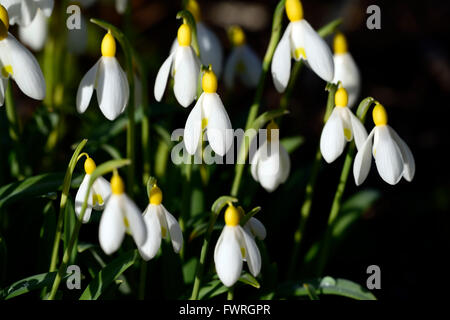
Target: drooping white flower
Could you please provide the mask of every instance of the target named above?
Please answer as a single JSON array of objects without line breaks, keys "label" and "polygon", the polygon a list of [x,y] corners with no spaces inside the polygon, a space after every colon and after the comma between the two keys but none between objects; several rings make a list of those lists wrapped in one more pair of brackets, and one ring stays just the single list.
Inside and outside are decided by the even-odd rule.
[{"label": "drooping white flower", "polygon": [[260,273],[261,265],[261,256],[258,248],[252,236],[239,225],[240,219],[240,213],[233,205],[229,205],[225,213],[225,226],[216,244],[214,254],[214,259],[216,271],[220,279],[225,286],[230,287],[238,280],[241,274],[244,258],[252,275],[256,277]]},{"label": "drooping white flower", "polygon": [[42,50],[46,42],[48,34],[48,18],[42,10],[38,9],[35,17],[31,23],[27,26],[19,26],[19,37],[22,42],[32,48],[33,50],[38,51]]},{"label": "drooping white flower", "polygon": [[115,3],[116,11],[120,14],[124,14],[127,8],[128,2],[128,0],[116,0]]},{"label": "drooping white flower", "polygon": [[191,32],[190,27],[186,24],[182,24],[178,30],[177,38],[179,46],[172,52],[159,69],[156,79],[154,89],[154,93],[155,99],[159,102],[163,96],[167,83],[169,75],[170,73],[174,78],[174,93],[177,100],[183,107],[187,107],[193,102],[196,97],[199,72],[200,72],[200,63],[194,51],[191,46]]},{"label": "drooping white flower", "polygon": [[271,121],[267,127],[267,138],[260,142],[260,146],[251,158],[250,162],[251,164],[251,174],[255,181],[259,182],[264,189],[268,192],[273,192],[278,186],[286,181],[290,172],[290,158],[285,148],[279,143],[278,134],[279,129],[275,122]]},{"label": "drooping white flower", "polygon": [[333,80],[334,74],[334,66],[332,53],[326,43],[303,17],[303,9],[300,0],[287,0],[285,6],[287,15],[290,22],[277,46],[272,60],[271,69],[274,85],[278,92],[284,92],[287,86],[290,77],[291,67],[291,57],[297,60],[303,59],[306,63],[319,77],[328,82]]},{"label": "drooping white flower", "polygon": [[[82,222],[87,223],[90,218],[92,209],[97,210],[103,210],[103,209],[111,194],[111,188],[110,184],[107,180],[100,176],[94,182],[91,188],[90,193],[88,197],[87,206],[83,218]],[[79,188],[76,195],[75,202],[75,211],[77,216],[80,217],[81,210],[83,205],[88,188],[90,178],[92,173],[96,169],[96,164],[92,158],[88,157],[84,163],[85,175]]]},{"label": "drooping white flower", "polygon": [[122,242],[126,232],[131,234],[137,246],[141,246],[145,243],[147,236],[147,229],[139,208],[135,204],[124,192],[124,183],[119,175],[116,172],[111,179],[111,189],[112,193],[106,205],[100,221],[99,230],[99,239],[100,245],[104,252],[109,255],[118,250]]},{"label": "drooping white flower", "polygon": [[84,113],[89,105],[94,89],[97,91],[97,99],[101,110],[105,117],[111,121],[116,119],[126,108],[129,98],[129,87],[127,77],[120,65],[115,56],[116,48],[116,44],[113,35],[108,32],[104,37],[102,41],[101,48],[102,56],[99,60],[86,74],[82,79],[79,86],[77,94],[77,112]]},{"label": "drooping white flower", "polygon": [[340,156],[345,148],[346,142],[350,141],[354,138],[357,149],[359,150],[362,146],[367,137],[367,132],[366,130],[360,121],[351,111],[348,106],[348,98],[347,91],[342,87],[337,90],[335,97],[335,106],[323,128],[320,140],[320,148],[323,158],[329,163],[333,162],[336,158]]},{"label": "drooping white flower", "polygon": [[235,77],[239,76],[242,83],[243,84],[248,87],[256,87],[258,84],[262,69],[262,63],[258,56],[255,53],[246,43],[245,35],[242,29],[238,26],[234,26],[229,29],[229,36],[233,46],[232,51],[225,65],[224,80],[227,87],[232,88],[234,84]]},{"label": "drooping white flower", "polygon": [[[375,159],[376,166],[379,174],[384,181],[392,185],[397,184],[403,176],[409,183],[413,179],[415,172],[415,163],[414,158],[410,149],[407,145],[387,123],[387,114],[384,108],[381,104],[377,103],[373,110],[373,119],[375,126],[362,146],[359,150],[354,161],[353,171],[356,185],[362,184],[365,180],[370,170],[371,165],[372,155]],[[372,137],[373,139],[373,148],[372,145]]]},{"label": "drooping white flower", "polygon": [[4,6],[8,10],[9,16],[9,21],[11,25],[17,24],[24,27],[28,26],[32,23],[39,11],[41,11],[46,18],[50,17],[52,13],[54,5],[54,0],[0,0],[0,4]]},{"label": "drooping white flower", "polygon": [[143,259],[147,261],[155,257],[160,247],[162,238],[167,238],[170,234],[170,237],[174,251],[177,253],[180,251],[183,244],[183,237],[181,229],[176,219],[165,208],[162,203],[162,193],[159,187],[158,188],[155,184],[150,191],[149,200],[149,204],[142,215],[145,222],[147,230],[147,238],[145,243],[139,247],[139,252]]},{"label": "drooping white flower", "polygon": [[8,11],[0,4],[0,67],[1,71],[0,82],[0,106],[2,106],[4,101],[4,93],[10,76],[17,84],[23,93],[32,98],[38,100],[44,99],[46,91],[45,81],[40,67],[36,59],[29,50],[24,47],[15,37],[8,32],[9,26],[9,20]]},{"label": "drooping white flower", "polygon": [[231,123],[225,108],[219,96],[216,92],[217,88],[217,78],[212,70],[208,70],[203,74],[202,83],[203,92],[194,107],[191,111],[186,121],[184,133],[184,144],[188,153],[194,155],[202,142],[202,134],[205,129],[210,146],[215,153],[221,156],[225,155],[232,145],[233,139],[233,135]]},{"label": "drooping white flower", "polygon": [[347,46],[347,42],[345,36],[341,33],[337,33],[334,39],[334,76],[333,83],[340,81],[343,87],[347,89],[348,95],[348,107],[352,108],[357,101],[360,91],[361,83],[361,79],[359,70],[352,56],[348,51]]}]

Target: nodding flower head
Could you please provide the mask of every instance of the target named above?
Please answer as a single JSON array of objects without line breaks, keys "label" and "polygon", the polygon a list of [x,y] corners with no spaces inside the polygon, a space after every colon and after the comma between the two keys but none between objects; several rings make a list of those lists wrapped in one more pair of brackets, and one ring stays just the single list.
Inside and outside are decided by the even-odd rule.
[{"label": "nodding flower head", "polygon": [[101,50],[102,56],[107,57],[114,57],[116,52],[116,43],[114,38],[110,32],[108,32],[104,37],[101,44]]},{"label": "nodding flower head", "polygon": [[190,27],[186,24],[184,23],[179,27],[177,35],[178,44],[181,46],[190,46],[191,42],[191,32]]},{"label": "nodding flower head", "polygon": [[115,173],[111,179],[111,187],[112,193],[116,195],[120,195],[124,193],[124,183],[122,179],[119,175]]},{"label": "nodding flower head", "polygon": [[154,185],[150,191],[149,200],[150,204],[155,205],[159,205],[162,203],[163,195],[161,190],[158,186]]},{"label": "nodding flower head", "polygon": [[335,94],[335,105],[338,107],[346,107],[348,104],[348,96],[347,91],[343,88],[342,87],[338,89]]},{"label": "nodding flower head", "polygon": [[228,30],[228,34],[230,41],[231,42],[233,46],[240,46],[246,43],[246,37],[244,32],[240,26],[234,25],[235,26],[231,26]]},{"label": "nodding flower head", "polygon": [[337,32],[334,38],[333,45],[335,54],[343,54],[348,52],[347,43],[347,41],[343,33],[339,32]]},{"label": "nodding flower head", "polygon": [[210,68],[204,74],[202,78],[202,87],[204,92],[207,93],[215,93],[217,90],[217,78],[210,66]]},{"label": "nodding flower head", "polygon": [[7,10],[4,6],[0,4],[0,40],[2,40],[6,38],[8,34],[9,24],[9,15]]},{"label": "nodding flower head", "polygon": [[267,126],[266,128],[267,132],[267,140],[270,141],[271,141],[272,137],[272,130],[278,130],[279,128],[277,124],[272,120],[271,121]]},{"label": "nodding flower head", "polygon": [[373,110],[372,115],[374,123],[377,126],[381,126],[386,125],[388,121],[388,117],[385,109],[380,103],[376,103],[376,104]]},{"label": "nodding flower head", "polygon": [[285,6],[286,12],[289,19],[292,22],[298,21],[303,19],[303,8],[301,2],[298,0],[287,0]]},{"label": "nodding flower head", "polygon": [[96,169],[96,165],[93,159],[89,157],[85,160],[84,167],[86,174],[92,174],[95,169]]},{"label": "nodding flower head", "polygon": [[197,1],[195,0],[188,0],[186,6],[186,10],[188,10],[192,15],[196,21],[200,21],[201,19],[201,12],[200,7]]},{"label": "nodding flower head", "polygon": [[225,212],[225,224],[228,226],[235,226],[239,225],[241,216],[241,214],[238,209],[231,204],[229,204],[229,205]]}]

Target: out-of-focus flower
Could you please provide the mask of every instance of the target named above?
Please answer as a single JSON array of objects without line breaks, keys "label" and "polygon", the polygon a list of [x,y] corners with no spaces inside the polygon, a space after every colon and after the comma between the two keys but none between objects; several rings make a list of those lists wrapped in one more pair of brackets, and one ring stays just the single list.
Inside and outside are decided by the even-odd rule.
[{"label": "out-of-focus flower", "polygon": [[142,215],[145,222],[147,230],[147,238],[145,243],[139,247],[139,251],[143,259],[147,261],[153,258],[157,253],[160,247],[162,238],[167,238],[170,234],[170,237],[174,251],[177,253],[180,251],[183,244],[183,237],[181,229],[176,219],[165,208],[162,203],[162,192],[158,186],[154,185],[150,191],[149,200],[149,204]]},{"label": "out-of-focus flower", "polygon": [[120,247],[126,232],[130,233],[138,247],[142,246],[145,242],[147,237],[147,232],[145,223],[139,209],[131,199],[124,193],[124,184],[120,176],[115,172],[111,180],[111,189],[112,193],[106,205],[100,221],[99,230],[99,239],[100,245],[104,252],[109,255],[116,251]]},{"label": "out-of-focus flower", "polygon": [[128,2],[128,0],[116,0],[115,3],[116,11],[120,14],[124,14],[127,8]]},{"label": "out-of-focus flower", "polygon": [[227,87],[232,88],[234,84],[234,80],[236,76],[239,76],[243,84],[248,87],[257,87],[261,73],[262,67],[261,61],[251,48],[246,43],[246,37],[242,29],[238,26],[231,26],[228,32],[230,40],[233,46],[232,51],[225,65],[224,80]]},{"label": "out-of-focus flower", "polygon": [[[377,103],[374,108],[372,115],[375,126],[357,154],[354,161],[353,171],[356,185],[362,184],[365,180],[370,170],[372,157],[372,152],[377,168],[379,174],[384,181],[392,185],[397,184],[403,176],[408,181],[412,181],[415,173],[415,163],[414,158],[410,149],[407,145],[387,123],[387,114],[384,108],[381,104]],[[374,141],[372,149],[372,137]]]},{"label": "out-of-focus flower", "polygon": [[172,52],[159,69],[156,79],[154,89],[154,93],[155,99],[159,102],[163,96],[167,83],[169,74],[171,74],[174,79],[174,93],[177,100],[183,107],[187,107],[193,102],[196,97],[198,78],[200,71],[200,63],[191,45],[191,32],[190,27],[186,24],[182,24],[179,28],[177,38],[179,46]]},{"label": "out-of-focus flower", "polygon": [[48,18],[40,8],[37,12],[35,17],[31,23],[27,26],[19,26],[19,37],[22,42],[32,48],[33,50],[38,51],[42,50],[46,42],[48,34]]},{"label": "out-of-focus flower", "polygon": [[347,46],[347,42],[345,36],[340,32],[335,35],[334,42],[334,76],[333,83],[340,81],[343,87],[345,87],[348,93],[348,107],[352,108],[357,101],[360,91],[361,82],[360,73],[356,64],[352,56],[348,51]]},{"label": "out-of-focus flower", "polygon": [[231,203],[225,211],[225,225],[215,247],[214,256],[215,267],[219,278],[225,286],[230,287],[238,280],[241,274],[244,258],[252,275],[256,277],[260,273],[261,265],[261,256],[258,248],[252,236],[239,225],[240,219],[240,213]]},{"label": "out-of-focus flower", "polygon": [[287,180],[290,172],[290,159],[288,153],[284,147],[279,143],[278,134],[279,129],[277,124],[272,120],[267,126],[267,137],[265,141],[260,142],[260,146],[253,156],[250,161],[251,165],[251,174],[255,181],[259,182],[264,189],[268,192],[273,192],[279,185]]},{"label": "out-of-focus flower", "polygon": [[86,74],[82,79],[79,86],[77,94],[77,112],[84,113],[89,105],[94,89],[97,91],[97,99],[101,110],[105,117],[111,121],[116,119],[126,108],[129,98],[129,87],[127,77],[120,65],[115,56],[116,50],[116,44],[114,38],[109,31],[104,37],[102,41],[101,48],[102,56],[99,60]]},{"label": "out-of-focus flower", "polygon": [[210,146],[215,153],[221,156],[225,155],[231,146],[233,141],[233,134],[230,120],[223,104],[219,96],[216,92],[217,88],[217,79],[213,71],[210,69],[203,74],[202,83],[203,92],[189,115],[185,125],[184,136],[184,144],[189,154],[194,155],[202,142],[202,134],[205,129]]},{"label": "out-of-focus flower", "polygon": [[285,6],[287,15],[290,21],[274,53],[271,68],[272,75],[275,87],[278,92],[284,92],[289,81],[291,69],[291,57],[297,60],[303,59],[306,63],[319,77],[328,82],[333,80],[334,74],[334,68],[333,57],[331,51],[326,43],[317,33],[303,17],[303,9],[300,0],[287,0]]},{"label": "out-of-focus flower", "polygon": [[335,107],[323,128],[320,140],[320,148],[323,158],[329,163],[333,162],[336,158],[340,156],[345,148],[346,142],[351,141],[354,136],[356,146],[359,151],[367,137],[367,132],[366,130],[360,121],[351,111],[348,107],[348,98],[347,91],[342,87],[337,90],[335,97]]},{"label": "out-of-focus flower", "polygon": [[9,16],[9,21],[11,25],[17,24],[24,27],[28,26],[32,23],[39,11],[41,11],[46,18],[50,17],[52,13],[54,5],[54,0],[0,0],[0,4],[4,6],[8,10]]},{"label": "out-of-focus flower", "polygon": [[9,76],[15,81],[23,93],[32,98],[38,100],[44,99],[46,91],[45,81],[40,67],[36,59],[29,50],[24,47],[15,37],[8,32],[9,26],[9,18],[7,9],[0,4],[0,66],[1,70],[0,87],[0,106],[3,105],[5,96],[4,96]]}]

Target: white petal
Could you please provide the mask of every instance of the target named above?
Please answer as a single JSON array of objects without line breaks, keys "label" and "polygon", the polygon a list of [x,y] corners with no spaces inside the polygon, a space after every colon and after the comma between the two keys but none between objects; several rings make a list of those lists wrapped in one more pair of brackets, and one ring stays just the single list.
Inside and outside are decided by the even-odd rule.
[{"label": "white petal", "polygon": [[344,108],[346,109],[351,122],[351,126],[354,139],[355,139],[355,143],[358,150],[360,149],[367,138],[367,132],[365,128],[359,119],[353,114],[349,108]]},{"label": "white petal", "polygon": [[2,77],[0,77],[0,107],[3,106],[5,97],[5,93],[8,83],[8,79],[6,79]]},{"label": "white petal", "polygon": [[271,66],[271,71],[275,87],[277,91],[281,93],[285,90],[288,83],[290,77],[291,65],[291,55],[290,36],[292,25],[291,22],[286,29],[284,33],[275,50],[272,61]]},{"label": "white petal", "polygon": [[99,60],[85,75],[82,79],[78,88],[76,100],[77,109],[78,113],[84,113],[89,105],[93,92],[95,85],[98,72],[99,65],[101,60]]},{"label": "white petal", "polygon": [[309,65],[314,72],[320,77],[324,80],[329,82],[333,80],[334,74],[334,67],[333,56],[330,49],[324,39],[320,37],[314,29],[310,25],[304,18],[298,23],[302,23],[302,30],[304,42],[306,57]]},{"label": "white petal", "polygon": [[260,149],[259,148],[250,159],[251,169],[251,173],[254,180],[258,182],[259,181],[258,174],[259,153]]},{"label": "white petal", "polygon": [[115,6],[118,13],[120,14],[124,14],[126,10],[127,6],[128,0],[116,0],[115,2]]},{"label": "white petal", "polygon": [[100,222],[99,229],[99,239],[100,245],[104,252],[108,255],[116,251],[120,246],[123,240],[125,233],[124,217],[122,213],[122,196],[112,195],[109,200],[102,215]]},{"label": "white petal", "polygon": [[154,92],[155,99],[159,102],[161,99],[164,93],[166,87],[172,64],[174,55],[174,53],[171,53],[167,59],[166,59],[162,65],[159,70],[155,81]]},{"label": "white petal", "polygon": [[201,22],[197,22],[197,34],[198,42],[200,53],[201,60],[203,65],[207,66],[211,64],[214,72],[219,79],[222,69],[223,51],[222,46],[219,40],[215,34],[207,27]]},{"label": "white petal", "polygon": [[377,168],[378,171],[383,180],[392,185],[397,184],[401,178],[403,173],[403,161],[400,150],[395,142],[392,138],[387,127],[388,126],[378,126],[378,129],[375,133],[376,136],[378,133],[378,143],[376,138],[375,140],[374,147],[374,156]]},{"label": "white petal", "polygon": [[242,60],[244,67],[244,71],[240,75],[244,84],[249,87],[256,87],[258,84],[262,69],[262,63],[258,56],[246,45],[242,45]]},{"label": "white petal", "polygon": [[38,6],[42,11],[47,18],[51,16],[54,6],[54,0],[38,0]]},{"label": "white petal", "polygon": [[335,54],[333,60],[334,58],[334,76],[333,83],[338,83],[336,82],[341,81],[343,87],[347,90],[348,96],[348,107],[350,108],[354,106],[357,101],[360,92],[361,80],[360,73],[356,64],[351,54],[347,52],[343,54]]},{"label": "white petal", "polygon": [[[81,183],[76,195],[75,200],[75,213],[79,219],[82,207],[82,206],[84,202],[88,187],[90,176],[91,175],[86,174]],[[90,196],[89,195],[87,205],[83,218],[82,223],[86,223],[89,221],[92,209],[92,197]]]},{"label": "white petal", "polygon": [[93,192],[92,193],[96,195],[99,195],[103,201],[103,203],[98,203],[98,202],[94,205],[94,209],[97,210],[103,210],[103,209],[111,194],[111,187],[109,182],[104,178],[100,176],[94,182],[92,188]]},{"label": "white petal", "polygon": [[9,21],[10,25],[12,25],[16,24],[21,21],[21,12],[22,0],[2,0],[0,3],[7,9],[9,17]]},{"label": "white petal", "polygon": [[36,51],[40,51],[44,46],[47,39],[48,29],[47,22],[47,18],[41,10],[38,10],[36,15],[31,24],[27,26],[19,26],[19,37],[22,42],[30,47]]},{"label": "white petal", "polygon": [[289,176],[291,164],[289,155],[286,149],[280,144],[279,143],[280,149],[280,153],[279,151],[281,169],[282,171],[280,177],[280,183],[284,183],[286,181]]},{"label": "white petal", "polygon": [[372,138],[374,134],[376,126],[370,133],[365,141],[359,149],[354,160],[353,169],[355,184],[358,186],[364,182],[370,170],[371,166],[372,156],[371,152],[372,146]]},{"label": "white petal", "polygon": [[241,274],[243,261],[242,260],[241,248],[237,234],[238,228],[234,227],[225,226],[219,239],[216,245],[215,254],[214,256],[215,266],[219,278],[225,286],[230,287],[238,280]]},{"label": "white petal", "polygon": [[198,100],[194,107],[191,111],[187,119],[185,126],[183,141],[187,151],[189,154],[194,155],[198,147],[200,142],[200,138],[202,130],[202,106],[205,94],[203,93]]},{"label": "white petal", "polygon": [[139,208],[135,204],[127,195],[123,194],[123,205],[124,213],[129,225],[129,228],[137,246],[141,246],[145,243],[147,236],[147,230]]},{"label": "white petal", "polygon": [[321,134],[320,143],[320,148],[323,158],[329,163],[333,162],[335,159],[341,155],[345,146],[346,142],[344,132],[343,122],[340,116],[340,111],[337,109],[341,107],[335,107],[332,112],[330,116],[325,124]]},{"label": "white petal", "polygon": [[174,216],[169,213],[165,207],[161,204],[160,206],[163,208],[167,222],[169,232],[173,248],[176,253],[180,251],[183,244],[183,235],[180,227],[177,220],[174,217]]},{"label": "white petal", "polygon": [[226,154],[231,146],[233,141],[233,135],[231,123],[225,108],[218,94],[216,93],[205,93],[203,100],[202,107],[204,118],[208,120],[207,127],[207,134],[209,143],[216,154],[222,156]]},{"label": "white petal", "polygon": [[260,240],[264,240],[265,239],[267,234],[266,229],[262,223],[261,222],[261,221],[253,217],[248,221],[248,225],[250,226],[250,229],[255,236]]},{"label": "white petal", "polygon": [[46,88],[44,77],[37,61],[30,51],[17,41],[12,35],[8,33],[8,37],[2,41],[9,52],[9,59],[13,72],[12,77],[15,81],[23,93],[32,98],[38,100],[43,100],[45,96]]},{"label": "white petal", "polygon": [[405,143],[403,139],[401,139],[395,131],[395,130],[390,127],[388,127],[391,136],[397,144],[401,153],[403,159],[404,165],[404,170],[403,175],[406,180],[410,182],[413,178],[415,173],[415,161],[411,151],[407,144]]},{"label": "white petal", "polygon": [[143,218],[147,229],[147,238],[144,244],[138,247],[141,255],[143,259],[147,261],[155,257],[161,245],[161,228],[157,214],[156,210],[157,206],[149,204],[143,214]]},{"label": "white petal", "polygon": [[226,62],[224,72],[224,81],[227,88],[232,88],[234,85],[236,70],[238,63],[239,63],[242,50],[240,50],[240,47],[234,47],[231,52]]},{"label": "white petal", "polygon": [[101,111],[108,120],[114,120],[124,111],[129,99],[129,87],[126,75],[115,57],[102,57],[99,65],[97,85],[97,97]]},{"label": "white petal", "polygon": [[173,69],[174,77],[174,91],[177,101],[184,107],[188,107],[194,100],[196,96],[200,69],[199,63],[195,54],[192,48],[180,46],[176,51]]},{"label": "white petal", "polygon": [[257,169],[257,175],[260,183],[263,188],[268,192],[272,192],[278,187],[281,182],[281,179],[283,175],[283,172],[280,154],[280,146],[279,142],[278,145],[272,142],[269,143],[265,142],[259,149],[259,159]]},{"label": "white petal", "polygon": [[245,249],[245,257],[250,271],[252,275],[256,277],[260,273],[261,267],[261,256],[258,248],[253,238],[242,228],[238,226],[242,235],[242,244]]}]

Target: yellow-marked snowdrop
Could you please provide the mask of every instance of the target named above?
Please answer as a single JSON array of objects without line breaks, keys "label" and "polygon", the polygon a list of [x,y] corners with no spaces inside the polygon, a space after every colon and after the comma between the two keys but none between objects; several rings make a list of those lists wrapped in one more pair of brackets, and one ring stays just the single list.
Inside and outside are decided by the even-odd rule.
[{"label": "yellow-marked snowdrop", "polygon": [[[215,71],[216,75],[220,77],[222,71],[223,55],[223,49],[221,43],[215,34],[201,19],[201,11],[198,2],[194,0],[188,0],[186,6],[186,10],[190,11],[196,21],[197,38],[200,54],[200,59],[202,64],[206,66],[211,65]],[[175,50],[179,44],[176,38],[173,43],[171,49],[171,53]]]},{"label": "yellow-marked snowdrop", "polygon": [[139,251],[143,259],[147,261],[153,258],[157,253],[160,247],[162,238],[167,238],[170,234],[170,237],[174,251],[178,254],[183,244],[183,237],[181,229],[176,219],[165,208],[162,203],[163,196],[161,189],[155,185],[150,189],[149,204],[143,214],[143,216],[147,230],[147,238],[145,243],[139,247]]},{"label": "yellow-marked snowdrop", "polygon": [[230,287],[238,280],[241,274],[244,258],[252,275],[256,277],[260,273],[261,265],[261,256],[258,248],[252,236],[239,225],[240,221],[240,213],[231,203],[225,211],[225,225],[215,247],[214,256],[215,267],[219,278],[225,286]]},{"label": "yellow-marked snowdrop", "polygon": [[123,181],[116,171],[111,180],[111,189],[112,193],[106,205],[100,221],[99,230],[99,238],[100,246],[106,254],[111,254],[119,248],[122,242],[126,232],[131,234],[138,248],[145,243],[147,236],[147,230],[140,210],[130,198],[125,194]]},{"label": "yellow-marked snowdrop", "polygon": [[[111,187],[109,182],[104,178],[100,176],[94,182],[91,188],[88,198],[86,210],[84,214],[82,222],[87,223],[90,218],[92,209],[97,210],[103,210],[103,209],[111,194]],[[87,158],[84,163],[85,175],[79,188],[76,195],[75,202],[75,211],[78,217],[80,217],[82,206],[84,202],[88,187],[90,178],[92,173],[95,169],[96,165],[93,159],[86,154]]]},{"label": "yellow-marked snowdrop", "polygon": [[202,143],[202,134],[205,129],[211,149],[217,154],[221,156],[225,155],[231,146],[233,141],[233,135],[231,123],[222,101],[217,93],[217,79],[211,68],[204,73],[202,80],[202,84],[203,92],[188,117],[185,125],[184,136],[184,144],[188,153],[194,155],[199,147]]},{"label": "yellow-marked snowdrop", "polygon": [[333,162],[336,158],[340,156],[345,148],[346,142],[351,141],[354,137],[356,145],[359,151],[367,137],[367,132],[366,130],[360,121],[351,111],[348,107],[348,95],[346,90],[341,87],[336,91],[335,98],[335,106],[323,128],[320,140],[320,148],[323,158],[329,163]]},{"label": "yellow-marked snowdrop", "polygon": [[347,46],[347,42],[345,36],[341,33],[336,33],[334,40],[334,76],[333,83],[341,82],[346,89],[348,93],[348,107],[352,107],[357,101],[359,95],[361,83],[360,73],[356,64],[352,56],[348,51]]},{"label": "yellow-marked snowdrop", "polygon": [[255,181],[259,182],[264,189],[268,192],[273,192],[279,185],[287,180],[290,172],[290,159],[286,150],[279,142],[278,135],[279,129],[277,124],[272,120],[267,126],[267,135],[266,139],[260,142],[260,146],[251,158],[250,162],[251,164],[251,174]]},{"label": "yellow-marked snowdrop", "polygon": [[[403,176],[408,181],[412,181],[415,173],[415,163],[414,158],[410,149],[407,145],[387,123],[388,118],[386,111],[382,105],[378,103],[374,107],[372,115],[375,126],[362,146],[359,150],[354,161],[353,171],[356,185],[362,184],[365,180],[370,170],[372,157],[373,154],[377,168],[379,174],[384,181],[392,185],[397,184]],[[373,149],[372,146],[372,137],[373,139]]]},{"label": "yellow-marked snowdrop", "polygon": [[[244,228],[253,238],[257,237],[260,241],[265,239],[267,234],[266,229],[262,223],[257,218],[251,217],[244,226]],[[242,218],[243,217],[245,213],[242,207],[241,206],[237,207],[237,208],[240,214],[240,218]]]},{"label": "yellow-marked snowdrop", "polygon": [[115,120],[126,108],[129,98],[129,87],[127,77],[120,65],[115,56],[116,50],[116,45],[114,37],[109,31],[104,37],[102,41],[101,48],[102,56],[99,60],[86,74],[82,79],[79,86],[77,94],[77,112],[84,113],[89,105],[94,89],[97,91],[97,98],[101,111],[108,120]]},{"label": "yellow-marked snowdrop", "polygon": [[8,11],[0,4],[0,67],[1,71],[0,86],[0,106],[2,106],[4,101],[4,96],[9,76],[15,81],[23,93],[32,98],[37,100],[41,100],[45,98],[46,87],[44,78],[38,62],[28,49],[25,48],[21,43],[17,41],[15,37],[8,32],[9,26],[9,18]]},{"label": "yellow-marked snowdrop", "polygon": [[326,43],[303,17],[303,9],[300,0],[287,0],[285,6],[286,12],[290,22],[275,50],[271,66],[272,75],[275,87],[278,92],[284,92],[289,81],[291,69],[291,57],[298,61],[302,58],[314,72],[325,81],[332,81],[334,76],[334,68],[333,57],[331,51]]},{"label": "yellow-marked snowdrop", "polygon": [[177,100],[183,107],[187,107],[193,102],[196,97],[198,78],[200,71],[200,63],[191,45],[191,32],[190,28],[187,24],[183,24],[179,27],[177,36],[178,46],[169,56],[162,65],[159,70],[155,81],[154,92],[155,99],[160,102],[163,95],[167,84],[169,73],[174,77],[174,93]]},{"label": "yellow-marked snowdrop", "polygon": [[238,26],[231,26],[228,32],[230,40],[233,46],[232,51],[225,65],[224,80],[227,87],[232,88],[234,84],[235,77],[239,76],[243,84],[248,87],[256,87],[258,83],[261,74],[262,66],[261,60],[259,58],[254,52],[246,43],[246,37],[243,30]]}]

